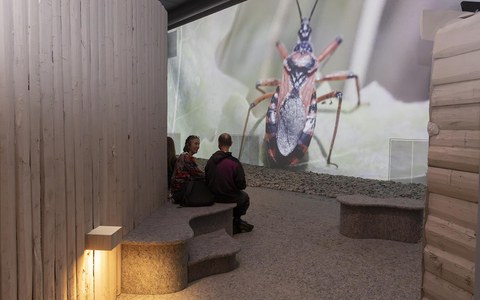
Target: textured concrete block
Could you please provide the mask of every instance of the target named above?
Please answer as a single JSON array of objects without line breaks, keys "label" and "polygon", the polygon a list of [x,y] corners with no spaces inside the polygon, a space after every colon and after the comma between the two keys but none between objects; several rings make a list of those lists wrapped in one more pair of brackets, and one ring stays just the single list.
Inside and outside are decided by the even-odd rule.
[{"label": "textured concrete block", "polygon": [[404,198],[373,198],[362,195],[349,195],[347,196],[338,196],[337,199],[341,204],[340,211],[340,233],[348,237],[355,238],[365,238],[384,239],[412,243],[416,243],[420,241],[422,237],[423,219],[423,211],[424,205],[423,201]]},{"label": "textured concrete block", "polygon": [[164,294],[179,291],[185,288],[188,283],[188,268],[187,270],[188,259],[187,242],[167,245],[154,244],[142,245],[122,245],[122,293],[135,294]]},{"label": "textured concrete block", "polygon": [[[187,286],[189,279],[189,255],[202,263],[194,273],[203,274],[199,278],[210,275],[231,270],[236,261],[234,256],[240,249],[232,246],[235,241],[227,233],[231,235],[232,227],[232,212],[236,204],[226,204],[220,203],[207,207],[180,207],[169,203],[162,206],[148,217],[125,237],[122,243],[122,293],[131,294],[165,294],[182,290]],[[219,237],[208,238],[210,233],[220,231],[224,233]],[[214,263],[218,259],[223,262]],[[213,262],[212,266],[209,261]]]},{"label": "textured concrete block", "polygon": [[196,237],[189,243],[188,281],[190,282],[208,276],[216,274],[228,272],[234,270],[238,265],[236,258],[236,254],[240,251],[240,247],[237,241],[233,239],[223,229]]}]

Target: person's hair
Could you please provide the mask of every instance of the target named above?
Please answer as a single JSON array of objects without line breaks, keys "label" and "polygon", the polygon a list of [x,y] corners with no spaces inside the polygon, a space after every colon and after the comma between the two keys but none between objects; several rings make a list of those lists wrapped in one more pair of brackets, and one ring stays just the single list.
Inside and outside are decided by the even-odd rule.
[{"label": "person's hair", "polygon": [[218,138],[218,147],[228,146],[228,147],[232,146],[232,139],[230,135],[231,134],[226,133],[222,133]]},{"label": "person's hair", "polygon": [[185,141],[185,144],[183,148],[184,153],[185,152],[189,152],[191,145],[191,141],[196,140],[194,139],[198,139],[199,141],[199,137],[195,135],[190,135],[190,137],[189,135]]},{"label": "person's hair", "polygon": [[167,158],[169,162],[175,160],[176,160],[175,144],[173,139],[171,137],[167,136]]}]

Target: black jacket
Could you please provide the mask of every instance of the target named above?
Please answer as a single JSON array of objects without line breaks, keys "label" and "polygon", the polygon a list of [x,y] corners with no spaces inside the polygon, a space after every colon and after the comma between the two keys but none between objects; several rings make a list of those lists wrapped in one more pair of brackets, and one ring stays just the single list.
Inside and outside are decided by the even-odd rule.
[{"label": "black jacket", "polygon": [[217,199],[223,199],[227,200],[235,198],[240,194],[240,191],[246,188],[246,181],[243,167],[237,158],[233,157],[231,152],[216,151],[207,162],[205,169],[206,182],[208,187],[214,194]]}]

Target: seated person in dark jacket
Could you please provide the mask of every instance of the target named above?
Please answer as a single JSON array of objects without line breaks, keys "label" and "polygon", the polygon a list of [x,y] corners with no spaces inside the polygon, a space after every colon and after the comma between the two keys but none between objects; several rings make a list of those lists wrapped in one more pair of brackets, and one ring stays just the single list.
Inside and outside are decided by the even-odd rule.
[{"label": "seated person in dark jacket", "polygon": [[213,154],[208,161],[205,167],[206,184],[215,196],[215,201],[222,203],[238,203],[233,212],[233,233],[251,232],[254,226],[241,219],[241,215],[245,215],[250,203],[248,194],[243,191],[246,187],[246,181],[243,167],[237,158],[233,157],[229,150],[232,144],[231,136],[227,133],[222,133],[218,139],[218,146],[220,150]]}]

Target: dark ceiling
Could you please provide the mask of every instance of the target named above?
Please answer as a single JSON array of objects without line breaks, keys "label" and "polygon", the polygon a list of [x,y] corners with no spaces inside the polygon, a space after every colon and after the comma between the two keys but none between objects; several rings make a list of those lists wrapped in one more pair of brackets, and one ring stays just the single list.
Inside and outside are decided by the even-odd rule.
[{"label": "dark ceiling", "polygon": [[159,0],[168,12],[168,31],[177,27],[196,20],[229,7],[245,1],[247,0]]}]

